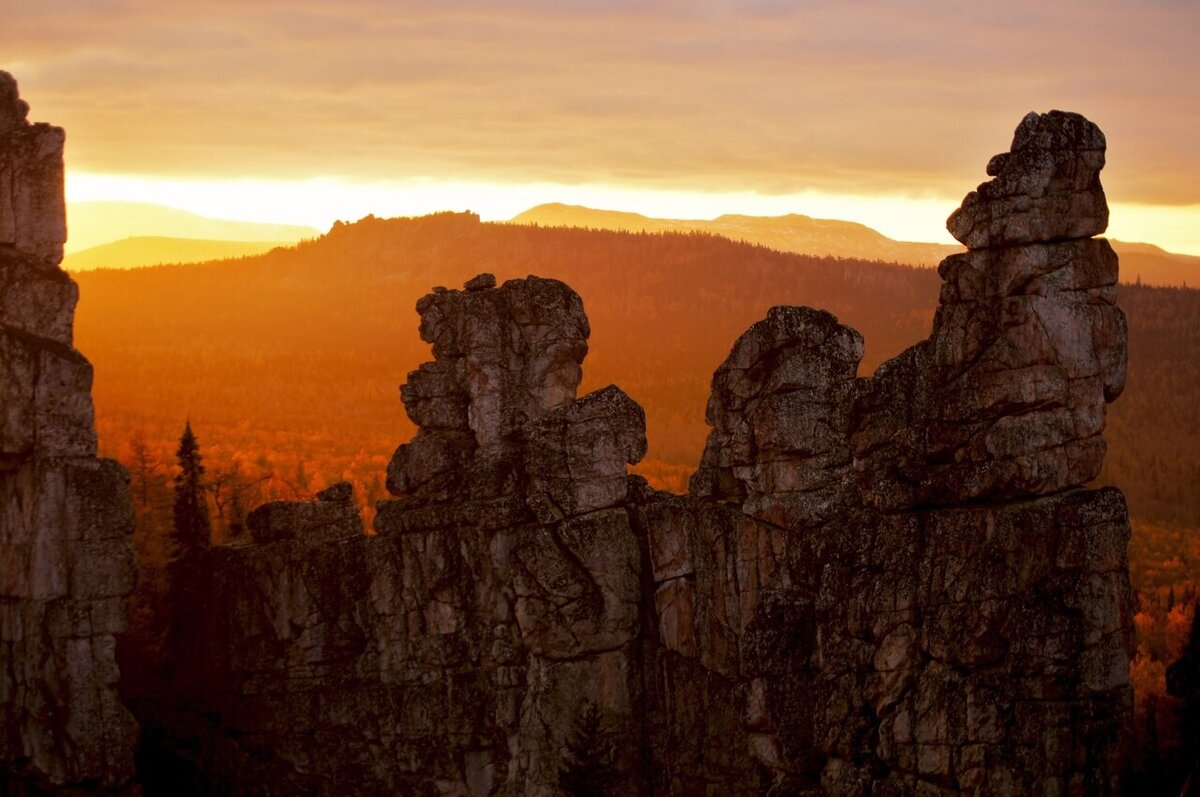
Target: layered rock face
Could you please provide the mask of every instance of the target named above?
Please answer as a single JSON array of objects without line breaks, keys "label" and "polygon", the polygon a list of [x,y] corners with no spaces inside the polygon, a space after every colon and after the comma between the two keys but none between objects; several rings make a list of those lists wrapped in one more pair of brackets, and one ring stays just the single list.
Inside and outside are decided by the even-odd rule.
[{"label": "layered rock face", "polygon": [[379,504],[373,537],[360,534],[343,487],[310,504],[268,505],[251,518],[253,541],[217,548],[210,557],[209,660],[200,663],[198,771],[224,792],[558,795],[584,781],[603,794],[1114,794],[1130,722],[1131,595],[1126,556],[1129,526],[1119,491],[1082,489],[1102,464],[1105,403],[1119,396],[1125,377],[1125,325],[1114,304],[1117,260],[1100,233],[1108,212],[1096,174],[1103,163],[1104,136],[1081,116],[1056,112],[1023,120],[1010,154],[992,160],[994,179],[969,197],[949,225],[971,249],[942,263],[943,290],[931,337],[865,378],[856,375],[864,341],[826,312],[778,306],[742,336],[714,376],[707,418],[713,429],[688,497],[656,492],[626,471],[646,450],[642,410],[615,386],[575,399],[589,329],[580,299],[564,284],[532,277],[503,284],[483,274],[459,290],[437,289],[417,305],[435,359],[411,374],[401,396],[420,433],[395,453],[387,478],[396,499]]},{"label": "layered rock face", "polygon": [[18,794],[86,787],[92,791],[123,791],[132,780],[137,726],[118,699],[114,636],[126,628],[125,598],[133,589],[135,566],[129,538],[134,520],[124,472],[115,462],[97,459],[91,397],[92,366],[71,345],[77,287],[58,266],[65,237],[62,129],[26,122],[28,106],[18,98],[13,77],[0,71],[0,513],[0,739],[0,792]]},{"label": "layered rock face", "polygon": [[[744,689],[746,744],[779,782],[836,793],[1107,793],[1114,790],[1129,719],[1128,661],[1131,607],[1126,558],[1128,522],[1119,492],[1077,490],[1101,469],[1105,403],[1120,394],[1125,374],[1125,324],[1115,303],[1116,256],[1103,240],[1048,240],[1102,231],[1107,212],[1096,173],[1103,162],[1103,135],[1074,113],[1027,117],[1018,128],[1011,155],[995,157],[988,169],[998,178],[970,195],[948,225],[972,250],[942,262],[943,290],[931,337],[862,380],[854,377],[862,340],[827,314],[800,308],[776,308],[742,337],[715,376],[708,420],[714,426],[692,494],[720,500],[719,508],[657,497],[646,505],[650,547],[664,644],[729,677],[733,702]],[[701,730],[680,725],[675,737],[683,741]],[[695,679],[694,668],[681,668],[680,684]]]},{"label": "layered rock face", "polygon": [[1052,111],[1046,114],[1029,113],[1016,130],[1010,151],[993,157],[987,165],[986,173],[994,178],[966,196],[961,207],[950,216],[947,225],[951,234],[971,250],[1002,246],[1087,238],[1104,233],[1108,220],[1108,208],[1098,175],[1105,163],[1106,139],[1097,126],[1078,114]]},{"label": "layered rock face", "polygon": [[533,277],[496,286],[490,275],[480,275],[462,291],[437,290],[419,302],[422,338],[432,343],[435,359],[410,374],[401,396],[420,433],[397,451],[388,471],[389,488],[404,498],[379,505],[373,536],[363,536],[345,487],[327,491],[311,504],[267,504],[247,519],[255,542],[218,548],[212,554],[210,657],[195,699],[205,711],[220,718],[219,741],[197,765],[220,791],[251,792],[268,783],[286,793],[559,794],[560,765],[585,702],[598,707],[606,739],[620,739],[605,776],[612,793],[644,793],[647,773],[641,760],[641,549],[631,524],[626,467],[645,454],[644,416],[640,407],[614,386],[575,400],[589,330],[579,296],[561,282]]},{"label": "layered rock face", "polygon": [[0,76],[0,138],[4,143],[0,158],[0,246],[11,247],[57,264],[61,259],[66,238],[65,201],[63,190],[64,167],[62,154],[65,137],[63,129],[44,124],[30,124],[27,120],[29,105],[19,97],[16,81],[7,72]]}]

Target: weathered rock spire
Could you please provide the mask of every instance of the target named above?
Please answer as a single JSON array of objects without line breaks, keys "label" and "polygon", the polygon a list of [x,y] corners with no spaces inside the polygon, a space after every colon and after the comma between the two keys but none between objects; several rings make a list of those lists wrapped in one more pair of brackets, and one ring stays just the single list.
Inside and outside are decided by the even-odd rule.
[{"label": "weathered rock spire", "polygon": [[95,792],[122,791],[132,782],[137,726],[118,698],[115,637],[126,625],[125,598],[133,588],[135,569],[129,539],[134,521],[123,469],[113,461],[97,460],[91,398],[92,366],[72,346],[72,326],[78,288],[58,266],[65,237],[63,186],[63,130],[26,121],[28,105],[18,97],[15,79],[0,71],[0,729],[0,791],[17,794],[87,788]]},{"label": "weathered rock spire", "polygon": [[955,238],[973,250],[1003,246],[1089,238],[1103,233],[1108,224],[1108,209],[1099,174],[1105,163],[1106,138],[1097,126],[1079,114],[1052,110],[1046,114],[1028,113],[1017,128],[1010,151],[994,156],[987,165],[987,174],[994,178],[966,196],[961,207],[950,216],[946,225]]},{"label": "weathered rock spire", "polygon": [[66,237],[63,152],[64,130],[43,123],[31,124],[26,119],[30,106],[18,96],[17,83],[10,73],[0,71],[0,138],[4,143],[0,156],[0,246],[6,245],[56,264],[61,260]]}]

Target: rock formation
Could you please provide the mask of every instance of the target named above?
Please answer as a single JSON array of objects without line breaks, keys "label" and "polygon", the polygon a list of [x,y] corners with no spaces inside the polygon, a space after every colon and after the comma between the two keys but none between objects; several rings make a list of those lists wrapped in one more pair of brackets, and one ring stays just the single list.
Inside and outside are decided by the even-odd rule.
[{"label": "rock formation", "polygon": [[[371,534],[365,533],[349,485],[334,485],[308,502],[271,502],[248,516],[249,537],[208,551],[203,562],[204,605],[189,613],[205,646],[174,673],[178,687],[152,705],[156,783],[230,794],[562,795],[566,784],[604,794],[855,795],[1116,794],[1130,722],[1131,597],[1126,556],[1129,527],[1120,491],[1083,489],[1102,465],[1105,409],[1125,383],[1125,321],[1114,305],[1118,259],[1101,238],[1108,212],[1098,175],[1104,161],[1104,135],[1080,115],[1052,112],[1023,119],[1012,145],[948,223],[969,250],[942,262],[943,293],[930,337],[865,378],[856,375],[864,341],[826,311],[777,306],[739,338],[714,376],[707,415],[712,431],[688,496],[656,492],[626,470],[646,449],[643,410],[613,385],[576,399],[590,330],[580,297],[562,282],[535,277],[503,283],[483,273],[458,290],[437,288],[416,306],[434,358],[409,375],[400,397],[420,432],[394,454]],[[88,363],[71,346],[75,286],[57,266],[63,241],[62,130],[29,123],[11,77],[0,72],[0,555],[0,790],[13,794],[132,790],[135,724],[117,699],[114,649],[132,582],[130,506],[120,466],[96,459]]]},{"label": "rock formation", "polygon": [[972,250],[1003,246],[1088,238],[1105,232],[1109,213],[1098,175],[1105,163],[1106,140],[1097,126],[1078,114],[1052,111],[1046,114],[1029,113],[1017,128],[1010,151],[993,157],[987,165],[987,174],[995,179],[979,186],[949,218],[947,226],[954,237]]},{"label": "rock formation", "polygon": [[[931,337],[864,378],[856,375],[864,341],[827,312],[778,306],[742,336],[715,375],[707,416],[713,431],[687,497],[655,492],[625,469],[645,452],[643,412],[615,386],[575,399],[589,329],[580,298],[563,283],[534,277],[500,284],[484,273],[459,290],[434,289],[417,307],[434,359],[410,374],[401,399],[420,432],[396,452],[387,474],[395,500],[380,503],[372,536],[362,535],[343,486],[310,503],[268,505],[251,516],[253,539],[214,549],[210,558],[209,652],[192,705],[202,730],[189,743],[194,770],[221,791],[489,795],[561,795],[564,769],[607,794],[1115,794],[1130,722],[1131,595],[1126,557],[1129,527],[1120,491],[1082,489],[1101,468],[1105,404],[1120,395],[1125,376],[1125,321],[1114,304],[1118,260],[1101,238],[1108,212],[1098,177],[1105,153],[1101,131],[1078,115],[1055,112],[1022,120],[1011,151],[988,164],[994,179],[969,196],[948,225],[970,250],[942,262],[943,290]],[[595,760],[579,762],[580,733],[589,733]]]},{"label": "rock formation", "polygon": [[[461,291],[438,290],[419,301],[422,337],[433,344],[435,359],[410,374],[401,396],[420,433],[396,452],[388,471],[388,485],[404,499],[380,504],[373,538],[349,532],[338,518],[355,517],[344,486],[308,504],[267,504],[248,518],[254,541],[213,550],[211,658],[202,665],[209,678],[194,698],[238,737],[221,755],[198,763],[224,789],[243,790],[265,782],[295,792],[436,794],[555,793],[564,745],[585,700],[599,707],[604,735],[624,741],[641,738],[642,554],[631,520],[627,466],[645,454],[644,416],[640,407],[614,386],[575,400],[589,330],[579,296],[561,282],[533,277],[495,287],[494,277],[482,275]],[[622,744],[615,756],[611,786],[622,794],[646,791],[646,775],[637,744]]]},{"label": "rock formation", "polygon": [[29,124],[13,77],[0,71],[0,513],[0,728],[0,791],[13,795],[75,789],[120,792],[132,781],[137,726],[118,699],[114,636],[125,629],[125,598],[133,588],[135,568],[129,539],[134,520],[124,472],[115,462],[97,459],[91,397],[92,366],[71,345],[77,287],[59,267],[65,235],[63,187],[63,130],[43,124]]},{"label": "rock formation", "polygon": [[[962,221],[972,213],[991,220],[991,237],[960,233],[971,250],[942,262],[943,290],[931,337],[885,365],[872,377],[854,379],[863,341],[829,315],[802,308],[775,308],[740,339],[715,375],[707,416],[713,430],[691,492],[700,502],[655,496],[643,503],[663,645],[700,664],[678,670],[684,693],[701,673],[716,671],[745,693],[744,742],[776,781],[836,794],[1114,792],[1129,715],[1128,662],[1131,608],[1126,559],[1128,524],[1119,492],[1074,490],[1098,475],[1103,455],[1104,405],[1121,393],[1125,374],[1125,324],[1115,302],[1117,259],[1105,240],[1046,240],[1102,230],[1070,209],[1085,208],[1089,219],[1108,215],[1095,172],[1103,162],[1103,135],[1078,114],[1028,116],[1018,128],[1011,155],[994,158],[988,170],[1000,177],[971,194],[950,221],[951,232],[980,228]],[[713,781],[713,777],[671,787],[689,793]],[[679,740],[703,736],[703,728],[682,725]],[[709,763],[700,755],[687,768],[694,776]]]}]

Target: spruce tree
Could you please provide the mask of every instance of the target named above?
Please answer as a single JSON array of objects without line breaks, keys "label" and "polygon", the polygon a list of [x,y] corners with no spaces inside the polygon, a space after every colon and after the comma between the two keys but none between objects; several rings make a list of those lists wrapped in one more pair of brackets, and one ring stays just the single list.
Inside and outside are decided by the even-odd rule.
[{"label": "spruce tree", "polygon": [[176,546],[176,559],[203,550],[210,544],[211,524],[205,497],[204,472],[199,446],[188,421],[185,426],[176,454],[180,471],[175,477],[174,520],[174,531],[173,536]]},{"label": "spruce tree", "polygon": [[193,660],[197,632],[202,622],[204,597],[201,588],[201,571],[205,551],[211,543],[211,523],[205,496],[204,473],[200,448],[188,421],[176,450],[180,472],[175,476],[173,518],[168,575],[170,638],[170,654],[176,665]]}]

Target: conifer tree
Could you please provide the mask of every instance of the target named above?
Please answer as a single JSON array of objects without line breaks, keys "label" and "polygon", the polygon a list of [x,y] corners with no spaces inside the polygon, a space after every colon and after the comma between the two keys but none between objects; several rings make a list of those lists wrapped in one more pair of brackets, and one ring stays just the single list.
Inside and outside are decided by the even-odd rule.
[{"label": "conifer tree", "polygon": [[186,423],[176,452],[180,471],[175,477],[174,522],[173,536],[176,546],[173,559],[185,558],[208,547],[211,534],[211,522],[205,497],[204,472],[199,446],[189,422]]},{"label": "conifer tree", "polygon": [[176,454],[180,470],[175,479],[175,491],[168,577],[171,656],[178,662],[190,659],[204,598],[200,586],[204,552],[211,544],[211,522],[205,496],[204,469],[199,447],[189,421],[185,425]]}]

